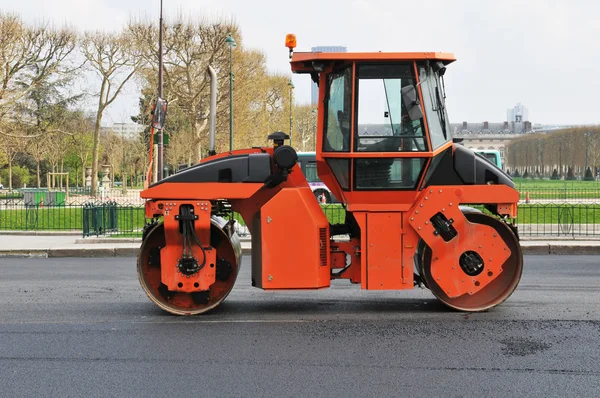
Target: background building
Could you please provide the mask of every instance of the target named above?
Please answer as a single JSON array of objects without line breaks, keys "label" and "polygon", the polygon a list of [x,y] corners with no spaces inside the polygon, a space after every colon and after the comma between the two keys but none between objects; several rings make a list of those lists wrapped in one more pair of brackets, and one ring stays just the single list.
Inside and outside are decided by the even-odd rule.
[{"label": "background building", "polygon": [[107,133],[111,132],[125,139],[134,139],[138,138],[139,134],[144,131],[144,126],[134,123],[115,123],[111,126],[103,127],[101,129],[101,133]]},{"label": "background building", "polygon": [[499,151],[503,165],[506,165],[505,152],[505,146],[512,140],[526,134],[537,131],[541,132],[545,130],[542,125],[536,125],[534,130],[532,123],[529,120],[529,111],[523,104],[519,103],[512,108],[507,110],[507,121],[499,123],[491,123],[487,121],[476,123],[472,123],[464,121],[461,123],[451,123],[451,129],[454,137],[463,139],[462,145],[474,150],[495,150]]},{"label": "background building", "polygon": [[507,110],[507,120],[510,124],[510,122],[521,123],[529,120],[529,110],[525,106],[520,103],[516,103],[518,104],[512,108]]},{"label": "background building", "polygon": [[[347,52],[347,48],[343,46],[318,46],[311,48],[311,52]],[[318,86],[312,81],[311,92],[311,106],[316,107],[318,102]]]}]

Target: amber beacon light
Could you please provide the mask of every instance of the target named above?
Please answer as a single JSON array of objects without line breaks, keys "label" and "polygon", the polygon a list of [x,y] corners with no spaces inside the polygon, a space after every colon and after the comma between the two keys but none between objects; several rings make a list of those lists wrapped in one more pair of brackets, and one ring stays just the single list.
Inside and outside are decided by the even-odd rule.
[{"label": "amber beacon light", "polygon": [[293,52],[293,51],[297,44],[296,35],[290,33],[286,35],[285,44],[286,47],[289,48],[289,53],[290,59],[291,59]]}]

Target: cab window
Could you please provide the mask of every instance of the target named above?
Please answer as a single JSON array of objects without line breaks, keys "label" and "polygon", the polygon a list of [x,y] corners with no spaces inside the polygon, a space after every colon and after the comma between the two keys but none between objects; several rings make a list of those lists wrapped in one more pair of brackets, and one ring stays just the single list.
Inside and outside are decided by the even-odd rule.
[{"label": "cab window", "polygon": [[350,132],[352,92],[352,68],[348,67],[339,72],[330,74],[328,80],[328,98],[325,105],[325,131],[323,143],[323,152],[349,152],[350,148]]},{"label": "cab window", "polygon": [[402,88],[408,86],[415,85],[413,63],[379,64],[358,64],[357,69],[357,110],[355,151],[364,152],[386,152],[427,151],[427,145],[423,125],[423,119],[411,120],[408,114],[406,105],[402,101]]}]

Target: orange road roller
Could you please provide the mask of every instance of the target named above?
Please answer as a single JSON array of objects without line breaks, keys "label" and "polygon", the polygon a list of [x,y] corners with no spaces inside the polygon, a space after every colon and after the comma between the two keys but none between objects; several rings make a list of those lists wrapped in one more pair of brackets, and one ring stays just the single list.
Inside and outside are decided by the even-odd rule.
[{"label": "orange road roller", "polygon": [[211,155],[195,165],[148,186],[140,195],[146,199],[146,226],[137,266],[140,283],[150,299],[163,310],[180,315],[202,314],[218,306],[231,292],[242,264],[240,240],[234,229],[234,217],[241,217],[251,233],[251,285],[267,290],[328,288],[332,279],[347,279],[367,290],[402,290],[425,285],[443,304],[460,311],[484,311],[504,302],[515,290],[522,274],[523,260],[515,222],[519,197],[509,176],[482,157],[452,140],[445,104],[444,78],[447,66],[455,60],[452,54],[427,52],[397,53],[295,53],[290,45],[292,72],[309,74],[319,88],[316,154],[318,175],[336,197],[345,213],[342,223],[331,224],[313,194],[298,165],[296,150],[285,143],[290,137],[279,131],[268,136],[273,145],[214,154],[214,122],[211,129]]}]

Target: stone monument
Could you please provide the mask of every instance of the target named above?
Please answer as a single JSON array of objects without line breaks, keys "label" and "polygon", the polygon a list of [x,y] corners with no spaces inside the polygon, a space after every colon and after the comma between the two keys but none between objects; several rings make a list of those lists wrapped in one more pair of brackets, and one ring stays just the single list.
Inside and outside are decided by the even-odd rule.
[{"label": "stone monument", "polygon": [[110,178],[110,165],[104,165],[102,166],[103,172],[102,183],[102,187],[109,190],[111,181]]}]

